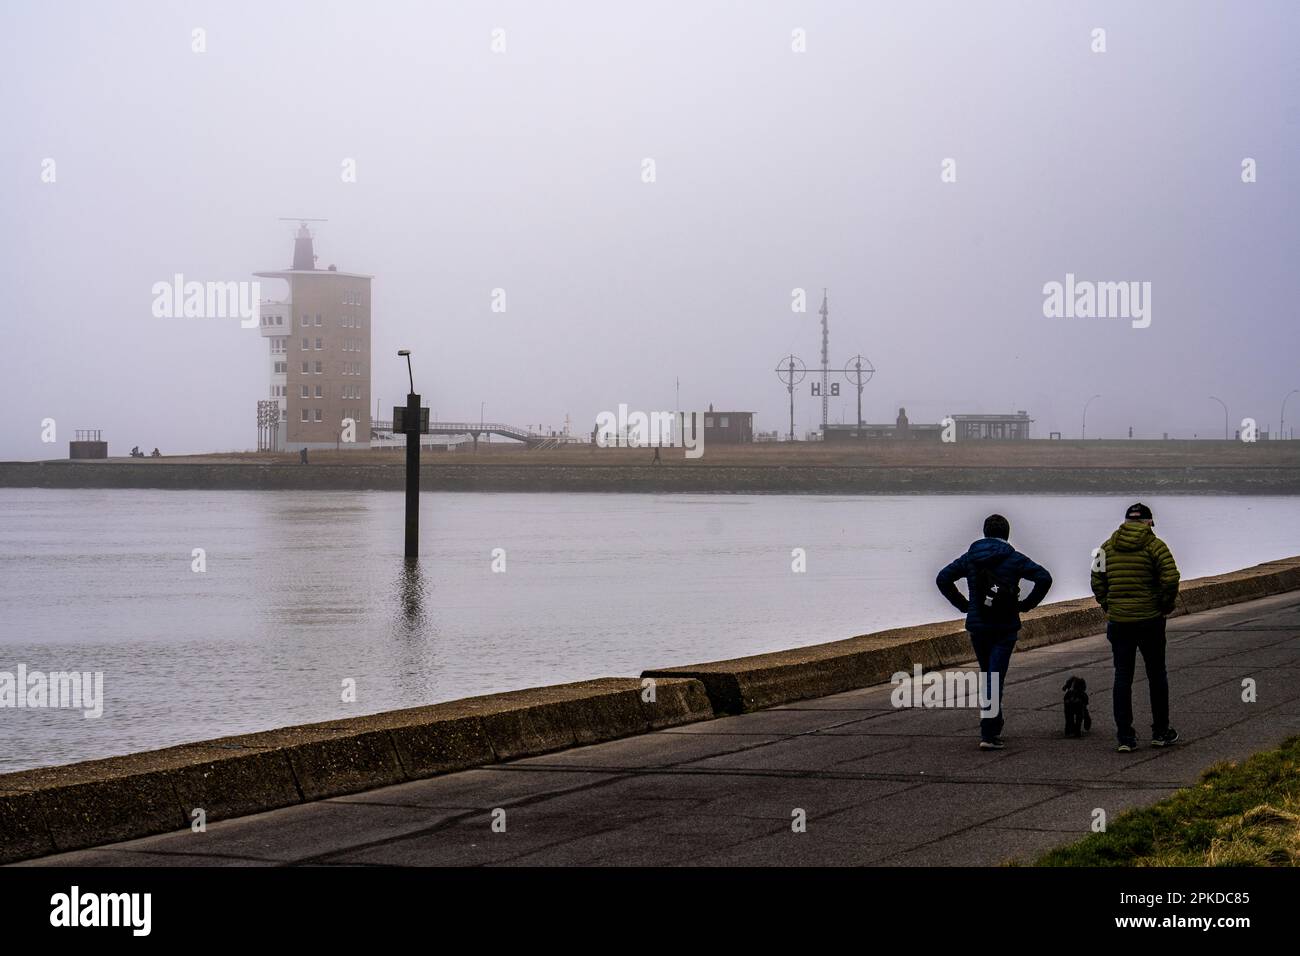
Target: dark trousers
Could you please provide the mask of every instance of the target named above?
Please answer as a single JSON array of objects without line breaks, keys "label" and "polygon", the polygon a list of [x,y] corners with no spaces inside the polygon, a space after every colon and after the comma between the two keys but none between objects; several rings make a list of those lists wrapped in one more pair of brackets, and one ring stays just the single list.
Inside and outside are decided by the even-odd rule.
[{"label": "dark trousers", "polygon": [[1149,686],[1152,716],[1152,733],[1154,738],[1168,731],[1169,691],[1165,662],[1166,644],[1166,620],[1163,616],[1137,622],[1108,622],[1107,636],[1112,648],[1115,675],[1113,693],[1113,710],[1118,739],[1122,743],[1136,744],[1132,707],[1132,687],[1137,653],[1141,653]]},{"label": "dark trousers", "polygon": [[980,721],[981,739],[990,740],[1000,735],[1005,724],[1002,706],[1002,695],[1011,657],[1019,632],[1013,631],[973,631],[969,632],[980,670],[981,692],[985,700],[992,700],[990,675],[996,673],[998,677],[997,688],[998,707],[996,717],[982,717]]}]

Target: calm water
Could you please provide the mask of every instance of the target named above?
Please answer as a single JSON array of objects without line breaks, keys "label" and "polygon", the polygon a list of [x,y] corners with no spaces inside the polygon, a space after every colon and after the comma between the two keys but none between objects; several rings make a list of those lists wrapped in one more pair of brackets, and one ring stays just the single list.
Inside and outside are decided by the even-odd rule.
[{"label": "calm water", "polygon": [[[848,497],[524,494],[425,494],[421,571],[413,578],[402,571],[402,495],[383,492],[202,492],[0,489],[0,669],[103,671],[104,717],[84,720],[80,711],[0,709],[0,771],[149,749],[181,742],[533,686],[756,653],[955,616],[932,585],[936,570],[978,536],[983,516],[996,509],[1012,519],[1012,543],[1054,571],[1053,600],[1086,595],[1090,551],[1119,523],[1128,498]],[[1187,578],[1300,553],[1300,498],[1173,497],[1148,501]],[[793,548],[807,550],[807,573],[791,572]],[[341,702],[343,679],[356,680],[357,703]],[[190,570],[194,548],[206,551],[206,572]],[[505,549],[506,571],[491,571],[495,548]]]}]

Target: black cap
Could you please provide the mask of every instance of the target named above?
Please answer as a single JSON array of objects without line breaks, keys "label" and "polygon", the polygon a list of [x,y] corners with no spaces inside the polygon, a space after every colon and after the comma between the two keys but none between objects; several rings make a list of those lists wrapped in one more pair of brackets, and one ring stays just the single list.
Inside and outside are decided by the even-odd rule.
[{"label": "black cap", "polygon": [[1128,508],[1125,516],[1126,520],[1151,520],[1153,516],[1149,507],[1139,502],[1132,505]]}]

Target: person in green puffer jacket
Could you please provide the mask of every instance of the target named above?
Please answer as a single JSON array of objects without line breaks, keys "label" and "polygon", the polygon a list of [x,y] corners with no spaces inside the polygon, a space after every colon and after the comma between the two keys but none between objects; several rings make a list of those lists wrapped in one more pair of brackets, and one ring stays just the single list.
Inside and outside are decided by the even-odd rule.
[{"label": "person in green puffer jacket", "polygon": [[1124,522],[1095,553],[1091,578],[1092,591],[1107,616],[1107,638],[1111,645],[1115,670],[1113,706],[1120,752],[1132,752],[1137,746],[1133,725],[1131,690],[1137,654],[1141,652],[1148,679],[1151,701],[1153,746],[1167,746],[1178,741],[1178,732],[1169,727],[1168,682],[1165,664],[1165,617],[1175,609],[1180,578],[1178,568],[1168,546],[1153,533],[1154,521],[1150,508],[1138,502],[1127,509]]}]

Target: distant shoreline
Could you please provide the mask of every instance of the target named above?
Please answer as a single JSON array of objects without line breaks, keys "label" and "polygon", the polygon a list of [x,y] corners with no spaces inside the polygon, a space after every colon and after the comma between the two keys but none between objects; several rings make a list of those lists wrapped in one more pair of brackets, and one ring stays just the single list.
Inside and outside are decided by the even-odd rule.
[{"label": "distant shoreline", "polygon": [[[1148,494],[1300,495],[1300,467],[1290,465],[1082,466],[923,464],[732,464],[674,463],[657,466],[644,463],[532,462],[518,460],[454,462],[427,459],[422,463],[421,488],[428,491],[774,494]],[[405,472],[401,463],[317,463],[193,461],[0,462],[0,488],[228,490],[402,490]]]}]

